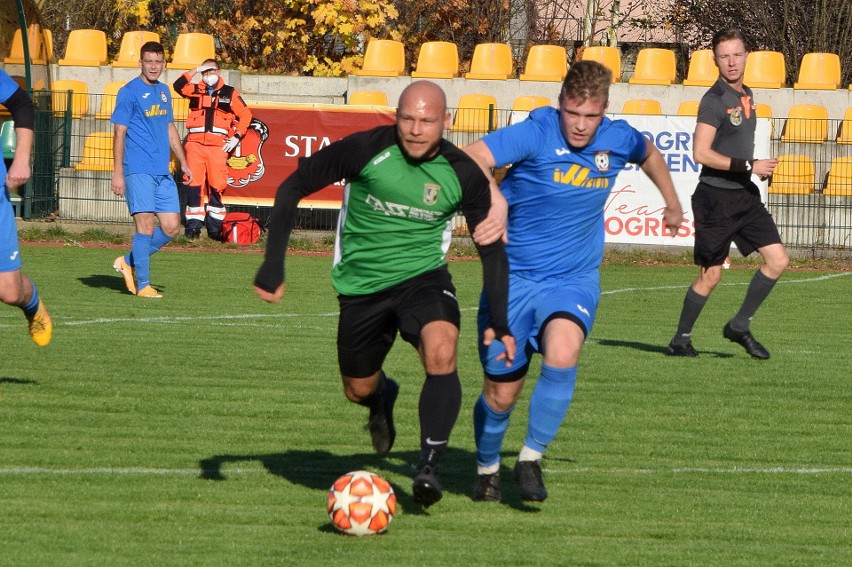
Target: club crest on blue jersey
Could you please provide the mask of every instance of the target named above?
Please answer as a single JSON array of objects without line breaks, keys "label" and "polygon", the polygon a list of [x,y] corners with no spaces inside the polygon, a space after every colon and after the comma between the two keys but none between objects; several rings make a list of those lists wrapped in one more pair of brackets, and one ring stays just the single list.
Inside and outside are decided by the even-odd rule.
[{"label": "club crest on blue jersey", "polygon": [[423,202],[427,205],[433,205],[437,202],[441,188],[439,184],[426,183],[424,185]]},{"label": "club crest on blue jersey", "polygon": [[160,93],[161,99],[163,103],[167,103],[168,102],[167,98],[166,93],[165,91],[160,91]]},{"label": "club crest on blue jersey", "polygon": [[743,118],[742,108],[735,108],[730,110],[730,121],[733,126],[738,126],[742,124]]},{"label": "club crest on blue jersey", "polygon": [[609,152],[607,151],[596,151],[594,157],[594,161],[597,168],[599,172],[604,172],[609,171],[610,167]]}]

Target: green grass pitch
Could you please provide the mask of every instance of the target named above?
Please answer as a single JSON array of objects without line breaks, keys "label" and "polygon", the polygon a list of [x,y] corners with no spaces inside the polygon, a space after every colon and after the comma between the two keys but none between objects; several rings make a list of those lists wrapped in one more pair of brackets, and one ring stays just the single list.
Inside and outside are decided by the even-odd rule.
[{"label": "green grass pitch", "polygon": [[[288,292],[282,305],[267,305],[254,296],[250,284],[261,257],[255,253],[165,250],[153,258],[153,281],[166,296],[160,301],[131,297],[111,267],[116,248],[23,246],[24,270],[35,279],[55,322],[53,343],[42,350],[30,342],[20,310],[0,308],[0,565],[487,565],[491,566],[596,565],[851,565],[852,557],[852,273],[790,270],[753,321],[754,333],[773,353],[769,361],[755,361],[720,335],[723,324],[737,309],[753,270],[729,269],[694,329],[699,359],[672,359],[663,355],[695,268],[683,266],[606,265],[602,271],[603,294],[597,322],[584,350],[572,409],[543,461],[550,498],[539,506],[521,502],[510,472],[525,432],[528,383],[507,435],[503,465],[504,503],[473,503],[469,497],[474,470],[471,410],[482,381],[475,345],[475,313],[482,274],[475,260],[451,263],[464,315],[459,362],[464,390],[464,405],[443,465],[444,500],[424,511],[411,502],[411,475],[418,448],[417,401],[423,375],[412,347],[398,340],[385,369],[400,381],[396,447],[386,459],[371,455],[364,409],[344,400],[337,372],[335,343],[337,303],[329,281],[330,257],[290,256]],[[401,505],[385,536],[350,538],[332,532],[324,508],[327,487],[341,473],[364,468],[385,476],[395,488]]]}]

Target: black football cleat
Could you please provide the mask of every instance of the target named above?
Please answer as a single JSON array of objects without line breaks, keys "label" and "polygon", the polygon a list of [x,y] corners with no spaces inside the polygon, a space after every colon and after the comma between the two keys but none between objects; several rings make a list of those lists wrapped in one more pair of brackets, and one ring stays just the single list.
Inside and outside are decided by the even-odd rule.
[{"label": "black football cleat", "polygon": [[698,352],[694,348],[691,341],[684,344],[678,344],[671,341],[668,346],[666,352],[667,356],[686,357],[698,357]]},{"label": "black football cleat", "polygon": [[385,385],[381,403],[378,407],[370,408],[370,414],[368,422],[365,428],[369,430],[374,451],[380,455],[387,455],[393,446],[396,433],[393,418],[393,408],[399,392],[399,384],[391,378],[385,377]]},{"label": "black football cleat", "polygon": [[479,502],[500,502],[502,497],[501,482],[499,472],[490,474],[478,474],[475,480],[472,499]]},{"label": "black football cleat", "polygon": [[761,343],[754,338],[749,331],[738,331],[733,329],[728,322],[723,329],[723,336],[730,341],[735,342],[744,347],[748,354],[757,359],[770,359],[770,354]]},{"label": "black football cleat", "polygon": [[443,495],[441,486],[438,480],[438,453],[433,450],[423,452],[420,460],[416,468],[412,491],[412,498],[414,502],[420,504],[425,508],[441,500]]},{"label": "black football cleat", "polygon": [[543,482],[540,461],[518,461],[514,469],[514,475],[519,487],[520,493],[523,500],[537,502],[542,502],[546,500],[548,494]]}]

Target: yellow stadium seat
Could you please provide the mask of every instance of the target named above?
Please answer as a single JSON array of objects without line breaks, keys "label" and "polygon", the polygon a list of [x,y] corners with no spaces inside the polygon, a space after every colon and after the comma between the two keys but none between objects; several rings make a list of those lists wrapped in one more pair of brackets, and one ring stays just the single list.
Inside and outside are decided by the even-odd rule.
[{"label": "yellow stadium seat", "polygon": [[624,102],[622,110],[622,114],[658,115],[662,115],[662,110],[660,102],[652,99],[632,99]]},{"label": "yellow stadium seat", "polygon": [[524,71],[518,78],[522,81],[538,81],[561,82],[567,73],[568,68],[566,51],[564,47],[556,45],[533,45],[530,49],[526,59]]},{"label": "yellow stadium seat", "polygon": [[107,43],[105,31],[90,29],[80,29],[71,31],[68,37],[65,53],[65,57],[58,61],[58,66],[101,66],[107,64]]},{"label": "yellow stadium seat", "polygon": [[45,29],[41,32],[43,33],[42,54],[45,61],[49,64],[53,62],[54,58],[54,50],[53,35],[51,29]]},{"label": "yellow stadium seat", "polygon": [[206,59],[215,59],[215,43],[212,35],[204,33],[191,32],[193,33],[180,33],[177,38],[171,60],[166,66],[170,69],[175,69],[188,70],[197,67]]},{"label": "yellow stadium seat", "polygon": [[841,144],[852,144],[852,107],[848,107],[845,112],[843,118],[839,127],[838,134],[836,138],[836,143]]},{"label": "yellow stadium seat", "polygon": [[689,101],[684,101],[679,104],[677,111],[677,115],[684,116],[697,116],[698,113],[699,101],[691,100]]},{"label": "yellow stadium seat", "polygon": [[185,121],[189,112],[189,99],[183,97],[174,90],[171,84],[169,86],[172,99],[172,103],[173,117],[175,122]]},{"label": "yellow stadium seat", "polygon": [[824,195],[852,197],[852,157],[840,157],[832,160],[823,193]]},{"label": "yellow stadium seat", "polygon": [[[137,30],[125,32],[123,35],[118,55],[112,63],[113,67],[131,68],[139,66],[141,46],[150,41],[159,42],[160,40],[158,33],[147,31]],[[196,65],[201,64],[201,59]]]},{"label": "yellow stadium seat", "polygon": [[459,68],[459,61],[458,48],[455,43],[442,41],[430,41],[421,45],[415,70],[411,74],[411,78],[439,78],[450,79],[458,76]]},{"label": "yellow stadium seat", "polygon": [[404,47],[401,42],[393,40],[370,39],[366,49],[362,69],[353,73],[358,76],[377,76],[392,77],[403,76],[406,72]]},{"label": "yellow stadium seat", "polygon": [[461,96],[451,129],[455,131],[468,132],[490,132],[497,128],[496,98],[492,95],[482,94],[466,94]]},{"label": "yellow stadium seat", "polygon": [[[39,24],[33,24],[28,27],[27,36],[28,48],[32,64],[45,64],[43,40],[43,35]],[[24,64],[24,59],[23,36],[20,29],[15,29],[8,57],[4,57],[4,63],[9,64]]]},{"label": "yellow stadium seat", "polygon": [[387,96],[384,92],[371,90],[364,90],[351,92],[347,99],[347,104],[352,105],[371,105],[388,106],[388,101]]},{"label": "yellow stadium seat", "polygon": [[511,48],[508,44],[500,43],[480,43],[475,46],[471,61],[470,72],[465,74],[465,79],[490,80],[504,80],[513,77],[513,64]]},{"label": "yellow stadium seat", "polygon": [[72,90],[71,101],[71,112],[72,118],[80,118],[89,114],[89,106],[88,87],[86,83],[82,81],[70,79],[55,80],[51,85],[53,111],[55,115],[61,115],[65,113],[67,108],[67,92]]},{"label": "yellow stadium seat", "polygon": [[123,81],[114,81],[106,84],[101,98],[98,112],[94,116],[95,119],[104,119],[109,120],[115,107],[118,90],[125,84]]},{"label": "yellow stadium seat", "polygon": [[828,119],[826,107],[820,105],[800,104],[791,107],[781,135],[781,141],[786,142],[819,143],[825,143],[828,138]]},{"label": "yellow stadium seat", "polygon": [[613,83],[621,82],[621,53],[617,48],[609,46],[589,46],[584,49],[581,56],[582,60],[592,60],[600,63],[609,68],[613,76]]},{"label": "yellow stadium seat", "polygon": [[695,50],[690,57],[690,61],[686,78],[683,82],[683,86],[710,86],[714,84],[718,78],[719,72],[715,62],[713,51],[709,49]]},{"label": "yellow stadium seat", "polygon": [[676,78],[676,60],[674,51],[668,49],[650,48],[644,48],[639,50],[633,76],[627,81],[631,84],[666,85],[672,84]]},{"label": "yellow stadium seat", "polygon": [[515,98],[508,121],[508,125],[523,121],[527,117],[530,112],[536,108],[542,107],[551,106],[551,100],[547,97],[536,95],[523,95]]},{"label": "yellow stadium seat", "polygon": [[786,83],[786,65],[783,53],[775,51],[755,51],[748,54],[743,80],[744,84],[752,88],[770,88],[774,89],[783,88]]},{"label": "yellow stadium seat", "polygon": [[75,165],[75,169],[79,170],[100,171],[111,171],[114,169],[113,150],[113,132],[106,132],[97,132],[87,135],[84,142],[83,156],[80,162]]},{"label": "yellow stadium seat", "polygon": [[778,159],[778,163],[771,178],[768,192],[776,194],[810,194],[814,192],[815,184],[815,168],[813,159],[805,155],[780,155]]},{"label": "yellow stadium seat", "polygon": [[808,53],[803,56],[799,71],[798,80],[794,85],[794,89],[834,90],[840,87],[841,75],[841,69],[839,55],[832,53]]},{"label": "yellow stadium seat", "polygon": [[770,105],[765,103],[758,103],[754,106],[756,106],[756,116],[759,118],[773,118],[773,114],[772,109]]}]

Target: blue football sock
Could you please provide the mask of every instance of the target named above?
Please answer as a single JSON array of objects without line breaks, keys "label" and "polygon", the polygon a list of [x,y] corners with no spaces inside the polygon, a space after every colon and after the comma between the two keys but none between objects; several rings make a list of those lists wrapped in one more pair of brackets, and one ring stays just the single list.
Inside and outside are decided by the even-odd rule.
[{"label": "blue football sock", "polygon": [[474,406],[473,416],[475,440],[477,451],[477,465],[485,467],[499,463],[501,450],[504,437],[509,425],[512,408],[504,412],[497,412],[488,405],[482,393]]},{"label": "blue football sock", "polygon": [[149,255],[152,255],[158,251],[172,240],[172,237],[167,236],[165,232],[158,226],[153,233],[151,243]]},{"label": "blue football sock", "polygon": [[529,421],[527,436],[524,443],[527,447],[543,452],[556,435],[569,407],[574,390],[577,372],[577,366],[563,369],[542,365],[542,371],[534,389],[530,400]]},{"label": "blue football sock", "polygon": [[40,302],[38,292],[35,283],[31,281],[32,289],[32,297],[30,301],[25,305],[21,307],[25,315],[28,319],[32,319],[38,311],[39,303]]},{"label": "blue football sock", "polygon": [[150,284],[150,252],[152,236],[140,233],[135,233],[132,242],[131,249],[131,253],[133,257],[137,283],[137,289],[142,289]]}]

